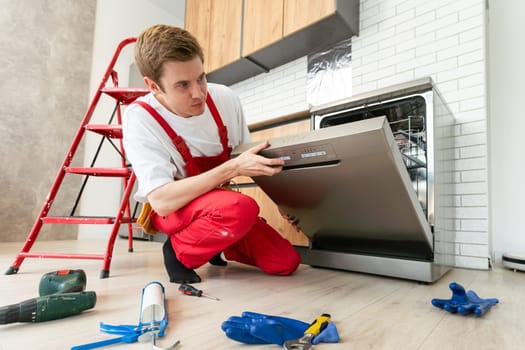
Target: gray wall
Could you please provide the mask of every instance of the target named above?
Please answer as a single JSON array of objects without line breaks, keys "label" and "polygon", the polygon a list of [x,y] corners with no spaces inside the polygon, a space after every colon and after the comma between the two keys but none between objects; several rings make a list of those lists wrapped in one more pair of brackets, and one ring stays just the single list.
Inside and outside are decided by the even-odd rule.
[{"label": "gray wall", "polygon": [[[0,232],[0,242],[25,240],[47,195],[63,159],[88,105],[96,0],[71,1],[67,0],[0,0],[0,51],[0,90],[1,94],[0,115],[0,152],[2,159],[0,166],[0,221],[2,225]],[[52,214],[68,214],[78,189],[67,176],[53,207]],[[77,227],[64,225],[45,225],[38,239],[55,239],[76,238]],[[81,159],[83,152],[77,153]],[[80,164],[82,159],[75,162]]]}]

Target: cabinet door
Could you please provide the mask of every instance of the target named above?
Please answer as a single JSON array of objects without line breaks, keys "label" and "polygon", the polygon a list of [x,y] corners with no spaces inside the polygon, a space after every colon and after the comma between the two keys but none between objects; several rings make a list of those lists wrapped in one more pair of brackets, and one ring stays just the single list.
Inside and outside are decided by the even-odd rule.
[{"label": "cabinet door", "polygon": [[212,3],[210,25],[210,37],[208,57],[207,58],[209,62],[208,67],[209,72],[213,71],[237,60],[241,57],[241,41],[242,19],[242,0],[213,0]]},{"label": "cabinet door", "polygon": [[210,25],[212,4],[212,0],[186,0],[185,21],[185,29],[197,38],[204,52],[204,70],[209,72],[209,58],[208,58],[210,50],[209,43],[210,45]]},{"label": "cabinet door", "polygon": [[284,5],[283,36],[286,36],[312,24],[336,12],[336,0],[317,0],[313,1],[295,0],[284,0]]},{"label": "cabinet door", "polygon": [[242,0],[186,0],[185,28],[196,37],[203,48],[205,57],[205,63],[204,67],[206,72],[210,72],[238,60],[241,56],[242,5]]},{"label": "cabinet door", "polygon": [[[308,246],[308,238],[301,232],[296,230],[287,220],[282,217],[276,204],[258,187],[243,188],[241,192],[245,193],[255,199],[259,205],[260,209],[260,215],[276,230],[293,244],[299,246]],[[302,133],[310,130],[310,120],[309,119],[283,125],[281,126],[254,132],[251,135],[252,141],[260,141],[282,136]]]},{"label": "cabinet door", "polygon": [[281,39],[283,35],[283,0],[245,0],[244,4],[243,23],[243,34],[242,55],[247,56],[254,52],[271,44]]},{"label": "cabinet door", "polygon": [[308,246],[309,242],[308,238],[301,231],[297,231],[286,219],[284,219],[275,203],[268,197],[264,191],[257,187],[249,187],[241,189],[241,192],[253,198],[258,204],[260,208],[259,216],[265,219],[268,224],[294,245],[299,246]]}]

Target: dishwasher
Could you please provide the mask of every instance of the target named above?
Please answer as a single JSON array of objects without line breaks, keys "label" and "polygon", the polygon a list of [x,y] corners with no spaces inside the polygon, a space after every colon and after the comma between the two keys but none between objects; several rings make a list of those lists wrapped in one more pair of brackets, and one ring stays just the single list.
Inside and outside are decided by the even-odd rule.
[{"label": "dishwasher", "polygon": [[[339,269],[431,283],[442,277],[454,264],[454,242],[455,238],[453,162],[454,153],[453,116],[430,78],[424,78],[311,108],[311,132],[270,139],[271,146],[261,152],[264,156],[286,160],[283,172],[271,177],[253,177],[256,184],[279,206],[280,210],[290,216],[309,240],[308,247],[296,246],[304,263],[315,267]],[[242,145],[234,150],[234,157],[251,145]]]}]

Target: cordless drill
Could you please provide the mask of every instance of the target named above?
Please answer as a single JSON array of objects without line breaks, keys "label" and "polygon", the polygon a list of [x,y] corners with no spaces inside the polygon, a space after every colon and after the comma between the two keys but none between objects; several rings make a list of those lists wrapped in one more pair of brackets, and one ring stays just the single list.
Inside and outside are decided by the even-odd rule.
[{"label": "cordless drill", "polygon": [[29,299],[19,303],[2,307],[0,309],[0,324],[7,324],[17,322],[41,322],[58,319],[78,314],[85,310],[92,308],[96,302],[96,293],[92,291],[84,292],[61,293]]},{"label": "cordless drill", "polygon": [[93,308],[96,302],[96,292],[84,291],[86,284],[86,276],[84,270],[60,270],[48,273],[42,276],[39,286],[39,293],[40,297],[26,300],[16,304],[0,307],[0,324],[6,324],[16,322],[41,322],[58,319],[78,314],[87,309]]}]

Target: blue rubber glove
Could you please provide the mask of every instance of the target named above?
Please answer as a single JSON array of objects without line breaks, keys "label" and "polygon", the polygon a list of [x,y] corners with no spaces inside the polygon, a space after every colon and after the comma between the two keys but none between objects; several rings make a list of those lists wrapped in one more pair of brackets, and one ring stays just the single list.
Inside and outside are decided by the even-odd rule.
[{"label": "blue rubber glove", "polygon": [[293,319],[250,312],[243,312],[241,317],[235,316],[230,317],[222,324],[221,328],[229,338],[243,343],[252,344],[276,344],[281,345],[287,340],[299,338],[303,335],[304,331],[308,328],[309,324],[304,322]]},{"label": "blue rubber glove", "polygon": [[[239,316],[233,316],[229,318],[222,324],[221,328],[229,338],[247,344],[272,344],[283,345],[285,341],[302,337],[310,324],[297,320],[278,316],[274,316],[250,312],[244,312]],[[327,328],[312,340],[313,345],[321,342],[339,342],[339,337],[335,325],[331,321]]]},{"label": "blue rubber glove", "polygon": [[432,299],[432,304],[451,313],[458,313],[465,315],[473,313],[477,316],[481,316],[490,310],[491,307],[500,301],[496,298],[481,299],[475,292],[470,290],[466,292],[462,285],[452,281],[449,286],[452,291],[452,297],[449,299]]}]

